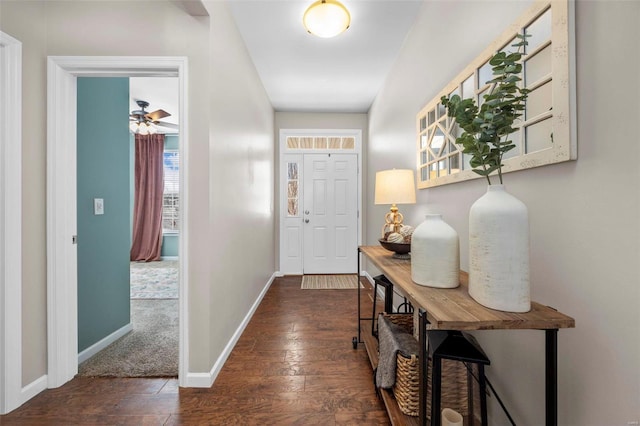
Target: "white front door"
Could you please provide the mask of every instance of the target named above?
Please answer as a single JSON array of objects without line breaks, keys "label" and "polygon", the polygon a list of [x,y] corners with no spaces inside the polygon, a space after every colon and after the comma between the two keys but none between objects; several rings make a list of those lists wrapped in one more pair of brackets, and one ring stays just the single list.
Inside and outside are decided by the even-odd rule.
[{"label": "white front door", "polygon": [[304,154],[303,200],[302,206],[303,232],[303,273],[310,274],[353,273],[357,267],[357,225],[358,221],[357,194],[357,154]]}]

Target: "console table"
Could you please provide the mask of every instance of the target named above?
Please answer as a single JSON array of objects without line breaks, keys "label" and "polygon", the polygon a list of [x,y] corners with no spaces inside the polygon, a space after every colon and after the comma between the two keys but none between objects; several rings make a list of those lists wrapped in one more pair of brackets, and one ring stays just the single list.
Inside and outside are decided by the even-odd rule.
[{"label": "console table", "polygon": [[[466,331],[470,330],[529,329],[543,330],[545,335],[545,413],[546,425],[551,426],[557,425],[557,329],[575,327],[574,319],[552,308],[535,302],[531,302],[531,310],[526,313],[513,313],[498,311],[484,307],[471,298],[468,293],[468,275],[465,271],[460,272],[460,286],[454,289],[441,289],[423,286],[414,283],[411,278],[411,261],[392,258],[392,253],[380,246],[360,246],[358,250],[358,277],[361,273],[360,260],[360,253],[385,275],[402,294],[406,296],[418,312],[419,317],[420,363],[420,414],[418,418],[405,416],[401,413],[389,391],[382,390],[382,396],[393,424],[427,424],[425,375],[427,358],[425,341],[427,330],[453,330]],[[360,289],[358,289],[358,337],[353,342],[364,343],[372,364],[377,366],[377,343],[374,337],[366,332],[367,326],[362,333],[360,325],[361,321],[374,319],[361,317],[360,296]]]}]

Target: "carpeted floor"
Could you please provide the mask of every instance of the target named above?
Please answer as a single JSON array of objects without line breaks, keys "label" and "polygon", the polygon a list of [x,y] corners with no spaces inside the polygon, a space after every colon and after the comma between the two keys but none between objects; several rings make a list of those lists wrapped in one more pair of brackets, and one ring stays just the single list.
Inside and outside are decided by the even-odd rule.
[{"label": "carpeted floor", "polygon": [[131,299],[178,299],[178,260],[165,260],[153,262],[131,262],[130,267],[130,275]]},{"label": "carpeted floor", "polygon": [[178,327],[178,299],[167,299],[163,300],[131,300],[131,317],[134,330],[118,340],[88,360],[79,365],[79,376],[88,377],[176,377],[178,373],[179,332]]},{"label": "carpeted floor", "polygon": [[346,275],[303,275],[302,280],[301,289],[357,289],[357,278],[355,274],[348,274]]}]

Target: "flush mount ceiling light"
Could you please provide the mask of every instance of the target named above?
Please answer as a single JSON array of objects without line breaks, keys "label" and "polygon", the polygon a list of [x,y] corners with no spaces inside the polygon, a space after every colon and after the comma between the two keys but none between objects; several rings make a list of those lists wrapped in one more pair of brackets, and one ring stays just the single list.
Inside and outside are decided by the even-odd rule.
[{"label": "flush mount ceiling light", "polygon": [[336,36],[343,32],[349,28],[351,19],[350,14],[346,7],[336,0],[319,0],[310,5],[304,14],[303,19],[304,26],[308,32],[319,37],[328,38]]}]

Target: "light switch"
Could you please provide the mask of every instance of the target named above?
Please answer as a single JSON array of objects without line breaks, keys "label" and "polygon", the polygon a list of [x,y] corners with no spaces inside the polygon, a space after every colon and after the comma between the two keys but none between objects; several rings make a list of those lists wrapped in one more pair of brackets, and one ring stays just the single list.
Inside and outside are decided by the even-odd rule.
[{"label": "light switch", "polygon": [[94,215],[103,215],[104,213],[104,200],[101,198],[94,198]]}]

